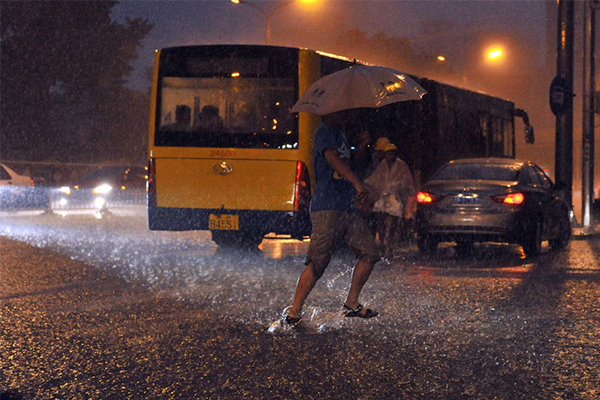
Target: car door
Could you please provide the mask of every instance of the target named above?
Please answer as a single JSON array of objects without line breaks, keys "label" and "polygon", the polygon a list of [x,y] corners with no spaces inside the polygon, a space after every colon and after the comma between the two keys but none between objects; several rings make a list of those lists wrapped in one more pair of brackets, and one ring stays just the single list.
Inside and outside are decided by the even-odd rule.
[{"label": "car door", "polygon": [[530,167],[538,177],[541,185],[540,188],[540,198],[539,198],[542,215],[544,216],[544,223],[543,236],[546,238],[551,238],[556,236],[556,232],[559,227],[560,210],[559,205],[560,200],[555,195],[553,189],[554,185],[545,172],[538,166],[532,163]]}]

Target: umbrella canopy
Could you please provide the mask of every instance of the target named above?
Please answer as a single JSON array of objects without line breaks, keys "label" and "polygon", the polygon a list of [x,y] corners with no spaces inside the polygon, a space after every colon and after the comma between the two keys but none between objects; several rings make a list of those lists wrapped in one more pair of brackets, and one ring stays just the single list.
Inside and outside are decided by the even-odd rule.
[{"label": "umbrella canopy", "polygon": [[357,108],[377,108],[397,102],[412,100],[420,100],[426,92],[419,84],[405,74],[391,68],[376,66],[354,65],[346,69],[325,76],[313,83],[305,92],[291,110],[292,113],[304,111],[319,115],[324,115],[343,110]]}]

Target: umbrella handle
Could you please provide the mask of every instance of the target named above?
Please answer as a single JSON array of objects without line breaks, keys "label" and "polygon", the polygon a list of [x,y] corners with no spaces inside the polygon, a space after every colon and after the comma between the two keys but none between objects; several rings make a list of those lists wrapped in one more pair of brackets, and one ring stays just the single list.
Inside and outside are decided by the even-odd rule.
[{"label": "umbrella handle", "polygon": [[366,118],[364,113],[364,109],[360,108],[359,110],[360,120],[360,124],[361,132],[367,130],[366,122],[365,120]]}]

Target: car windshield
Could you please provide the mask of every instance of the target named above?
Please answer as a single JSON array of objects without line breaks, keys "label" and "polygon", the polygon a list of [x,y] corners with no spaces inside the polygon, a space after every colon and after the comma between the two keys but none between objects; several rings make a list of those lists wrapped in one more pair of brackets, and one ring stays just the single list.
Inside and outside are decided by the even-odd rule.
[{"label": "car windshield", "polygon": [[520,167],[517,165],[500,165],[478,164],[448,164],[435,173],[431,180],[486,180],[509,181],[517,181]]}]

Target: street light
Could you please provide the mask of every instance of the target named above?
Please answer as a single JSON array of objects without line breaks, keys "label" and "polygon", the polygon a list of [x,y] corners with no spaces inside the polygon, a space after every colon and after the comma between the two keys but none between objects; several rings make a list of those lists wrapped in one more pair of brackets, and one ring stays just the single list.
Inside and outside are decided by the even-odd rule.
[{"label": "street light", "polygon": [[[271,20],[274,14],[278,11],[286,6],[291,5],[296,0],[288,0],[283,2],[267,12],[263,8],[252,2],[247,0],[231,0],[232,3],[246,5],[252,7],[260,12],[265,18],[266,23],[265,36],[265,41],[266,45],[270,45],[270,30]],[[301,0],[306,3],[310,3],[315,0]]]},{"label": "street light", "polygon": [[499,59],[502,55],[502,51],[499,49],[493,49],[495,50],[491,50],[488,54],[488,58],[492,60],[494,60]]}]

